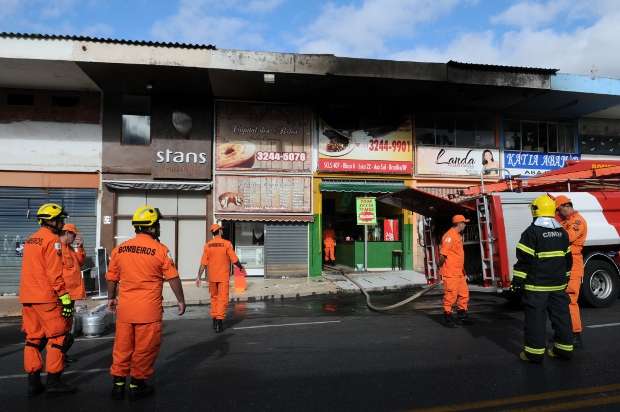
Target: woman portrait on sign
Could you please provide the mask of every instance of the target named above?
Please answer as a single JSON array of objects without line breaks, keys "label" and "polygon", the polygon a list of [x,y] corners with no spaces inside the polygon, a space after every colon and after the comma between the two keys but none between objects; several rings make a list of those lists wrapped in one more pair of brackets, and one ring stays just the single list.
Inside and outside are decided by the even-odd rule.
[{"label": "woman portrait on sign", "polygon": [[499,170],[490,170],[493,169],[498,169],[499,165],[497,161],[495,161],[492,151],[488,149],[485,149],[482,154],[482,163],[483,171],[487,174],[497,175]]}]

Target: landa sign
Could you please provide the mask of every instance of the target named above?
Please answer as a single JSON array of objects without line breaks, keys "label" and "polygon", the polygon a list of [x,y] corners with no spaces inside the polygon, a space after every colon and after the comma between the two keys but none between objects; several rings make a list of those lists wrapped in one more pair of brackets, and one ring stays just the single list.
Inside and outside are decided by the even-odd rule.
[{"label": "landa sign", "polygon": [[[467,177],[480,176],[480,173],[487,169],[498,169],[500,165],[499,149],[491,149],[439,147],[430,147],[418,146],[416,149],[416,166],[417,174],[424,175],[438,175],[461,176]],[[498,175],[497,170],[492,170],[489,175]]]},{"label": "landa sign", "polygon": [[211,179],[210,146],[208,141],[170,140],[163,140],[161,141],[155,141],[153,145],[152,162],[152,173],[154,178],[202,179]]}]

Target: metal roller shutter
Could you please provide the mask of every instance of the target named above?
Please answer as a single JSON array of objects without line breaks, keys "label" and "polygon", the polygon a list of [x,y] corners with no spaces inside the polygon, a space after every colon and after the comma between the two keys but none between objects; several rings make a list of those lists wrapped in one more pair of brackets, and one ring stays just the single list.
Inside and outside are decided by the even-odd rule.
[{"label": "metal roller shutter", "polygon": [[265,225],[265,274],[266,278],[278,278],[283,276],[292,277],[306,277],[308,274],[308,225],[304,223],[270,223]]},{"label": "metal roller shutter", "polygon": [[[63,205],[70,214],[69,222],[76,224],[84,241],[88,257],[93,257],[96,244],[96,232],[97,218],[96,213],[97,189],[57,189],[15,188],[5,187],[0,189],[0,293],[16,293],[19,286],[19,276],[21,268],[21,253],[20,246],[29,235],[37,230],[36,212],[41,204],[48,202],[54,202]],[[88,258],[85,266],[93,266],[88,264]]]}]

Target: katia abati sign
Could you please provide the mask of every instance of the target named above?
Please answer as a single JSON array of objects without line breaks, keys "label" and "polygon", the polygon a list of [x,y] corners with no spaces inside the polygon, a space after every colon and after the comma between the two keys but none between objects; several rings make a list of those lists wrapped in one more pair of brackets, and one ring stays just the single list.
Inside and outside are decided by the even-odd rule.
[{"label": "katia abati sign", "polygon": [[534,176],[564,167],[568,160],[580,160],[580,155],[576,154],[562,153],[520,152],[522,151],[504,151],[504,167],[514,176],[520,175],[521,177]]},{"label": "katia abati sign", "polygon": [[473,148],[433,147],[417,146],[416,151],[416,173],[419,175],[432,175],[472,177],[479,177],[484,170],[489,170],[487,176],[499,176],[498,170],[492,170],[500,168],[500,156],[498,149]]}]

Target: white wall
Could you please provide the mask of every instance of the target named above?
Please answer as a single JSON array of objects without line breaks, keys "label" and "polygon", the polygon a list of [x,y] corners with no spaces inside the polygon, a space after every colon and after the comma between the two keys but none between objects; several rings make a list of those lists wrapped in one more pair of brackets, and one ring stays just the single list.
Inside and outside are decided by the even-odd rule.
[{"label": "white wall", "polygon": [[102,167],[102,129],[100,124],[83,124],[52,122],[23,121],[0,124],[0,170],[89,172],[100,171]]}]

